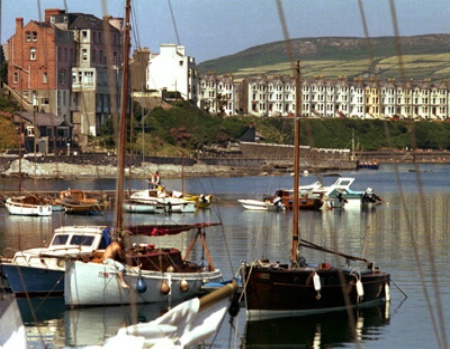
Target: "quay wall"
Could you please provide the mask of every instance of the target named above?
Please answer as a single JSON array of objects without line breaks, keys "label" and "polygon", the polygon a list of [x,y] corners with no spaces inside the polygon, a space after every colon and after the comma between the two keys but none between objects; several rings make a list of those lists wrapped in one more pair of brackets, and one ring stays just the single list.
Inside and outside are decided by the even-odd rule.
[{"label": "quay wall", "polygon": [[[142,155],[126,156],[127,175],[139,178],[148,177],[156,170],[163,171],[166,178],[176,178],[182,175],[187,177],[198,176],[238,176],[280,173],[293,171],[293,162],[294,150],[292,146],[251,143],[242,143],[230,149],[218,149],[213,152],[203,152],[187,158],[148,157],[142,158]],[[61,154],[57,156],[41,156],[24,158],[20,161],[15,157],[0,156],[0,176],[9,177],[17,177],[20,173],[22,177],[46,178],[117,177],[117,160],[115,154],[101,153],[81,153],[79,154]],[[442,151],[404,150],[406,151],[386,150],[374,152],[358,152],[353,154],[347,149],[323,149],[307,147],[301,147],[300,154],[300,161],[301,171],[318,172],[352,170],[357,168],[358,162],[378,161],[380,163],[450,163],[450,152]]]}]

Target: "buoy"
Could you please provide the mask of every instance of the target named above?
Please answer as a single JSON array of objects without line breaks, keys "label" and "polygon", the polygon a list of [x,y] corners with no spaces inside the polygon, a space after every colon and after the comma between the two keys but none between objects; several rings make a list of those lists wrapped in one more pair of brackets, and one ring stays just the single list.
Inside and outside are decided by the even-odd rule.
[{"label": "buoy", "polygon": [[180,289],[182,292],[186,292],[189,291],[190,287],[188,282],[184,279],[182,279],[180,283]]},{"label": "buoy", "polygon": [[175,271],[175,270],[173,266],[169,266],[166,271],[171,273]]},{"label": "buoy", "polygon": [[139,293],[143,293],[147,290],[147,286],[145,282],[142,278],[143,277],[139,277],[136,283],[136,289]]},{"label": "buoy", "polygon": [[314,273],[313,279],[314,285],[314,289],[315,287],[316,292],[320,292],[321,288],[321,283],[319,275],[315,272]]},{"label": "buoy", "polygon": [[165,295],[169,294],[170,290],[170,287],[167,281],[165,280],[163,280],[160,288],[160,292]]},{"label": "buoy", "polygon": [[357,293],[359,298],[362,298],[364,295],[364,291],[362,283],[359,278],[356,283],[356,287]]}]

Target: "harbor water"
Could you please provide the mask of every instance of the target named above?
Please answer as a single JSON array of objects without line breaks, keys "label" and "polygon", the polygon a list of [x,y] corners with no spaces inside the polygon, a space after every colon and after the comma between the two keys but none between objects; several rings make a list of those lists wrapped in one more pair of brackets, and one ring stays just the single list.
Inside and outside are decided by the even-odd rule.
[{"label": "harbor water", "polygon": [[[337,251],[373,260],[379,268],[391,274],[391,300],[387,305],[368,309],[268,321],[246,323],[244,308],[234,320],[226,319],[217,335],[206,343],[208,347],[219,348],[363,348],[370,349],[393,348],[449,348],[447,330],[450,320],[450,274],[447,269],[450,261],[450,165],[381,165],[379,170],[364,170],[338,173],[344,177],[356,177],[351,189],[363,190],[370,186],[383,200],[382,205],[369,210],[343,209],[312,211],[300,211],[300,234],[302,238]],[[264,194],[270,194],[279,188],[292,188],[292,177],[288,175],[275,177],[195,178],[186,179],[184,185],[177,179],[165,180],[162,172],[163,183],[167,188],[215,195],[215,201],[211,207],[193,214],[151,215],[125,214],[124,223],[129,225],[156,222],[222,222],[220,226],[207,229],[206,237],[215,267],[220,268],[226,280],[234,276],[242,262],[261,258],[287,262],[292,232],[292,212],[257,212],[245,210],[238,204],[237,199],[261,199]],[[66,309],[62,298],[19,299],[19,304],[32,348],[69,348],[103,344],[104,340],[116,334],[118,328],[134,321],[149,321],[161,314],[166,305],[151,305],[85,308],[72,310]],[[0,250],[3,256],[9,255],[14,251],[40,246],[50,242],[54,228],[64,225],[111,224],[114,218],[112,209],[96,216],[78,216],[55,212],[51,217],[28,217],[10,216],[5,208],[0,208]],[[29,191],[53,191],[69,189],[113,190],[116,182],[111,179],[85,179],[71,182],[61,180],[23,181],[22,187]],[[300,252],[307,260],[316,263],[343,263],[340,257],[302,248]],[[170,238],[173,247],[186,249],[193,232]],[[319,179],[326,184],[333,183],[337,177],[311,175],[301,178],[301,184],[309,184]],[[13,190],[17,188],[17,180],[0,178],[0,190]],[[125,184],[130,189],[146,188],[146,182],[134,179]],[[194,262],[202,262],[203,254],[196,254]]]}]

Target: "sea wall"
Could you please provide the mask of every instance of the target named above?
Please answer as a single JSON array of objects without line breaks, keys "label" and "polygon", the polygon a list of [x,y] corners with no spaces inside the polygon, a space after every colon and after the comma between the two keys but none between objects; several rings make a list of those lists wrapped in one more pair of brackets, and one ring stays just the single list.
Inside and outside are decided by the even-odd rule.
[{"label": "sea wall", "polygon": [[[142,155],[126,156],[126,170],[128,177],[147,178],[156,170],[162,171],[165,178],[172,178],[200,176],[230,176],[263,175],[289,172],[293,171],[293,146],[241,143],[239,147],[234,147],[225,151],[218,149],[214,152],[203,152],[187,158],[149,157],[142,158]],[[117,159],[114,153],[82,153],[80,154],[61,154],[57,156],[31,156],[20,160],[16,157],[0,156],[0,175],[10,177],[17,177],[46,178],[117,177]],[[307,147],[301,147],[300,156],[300,165],[301,171],[317,172],[355,170],[358,162],[377,160],[380,163],[450,163],[450,152],[444,151],[428,151],[418,150],[363,152],[351,154],[349,150],[333,149],[322,149]]]}]

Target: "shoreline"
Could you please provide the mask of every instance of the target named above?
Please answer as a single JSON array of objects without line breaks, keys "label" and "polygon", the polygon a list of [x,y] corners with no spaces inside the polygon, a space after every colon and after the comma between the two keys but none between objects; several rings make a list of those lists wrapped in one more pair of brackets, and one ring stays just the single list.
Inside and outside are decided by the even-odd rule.
[{"label": "shoreline", "polygon": [[[293,169],[288,166],[276,165],[271,163],[261,166],[211,165],[198,163],[191,165],[185,166],[174,164],[157,164],[148,162],[144,162],[139,166],[130,166],[125,169],[125,175],[129,178],[137,178],[141,179],[150,178],[154,172],[159,171],[164,178],[173,179],[180,178],[207,177],[211,176],[218,177],[266,176],[271,175],[279,175],[292,173]],[[25,159],[20,160],[14,159],[0,171],[0,176],[6,178],[20,178],[42,179],[72,179],[72,180],[84,178],[117,178],[117,167],[111,164],[107,165],[91,164],[72,164],[64,162],[36,162]],[[300,165],[310,173],[320,173],[329,171],[348,170],[356,169],[356,162],[346,161],[329,161],[316,164],[312,161],[302,160]]]},{"label": "shoreline", "polygon": [[[293,171],[292,167],[269,164],[261,166],[240,166],[210,165],[198,163],[187,166],[183,166],[175,164],[159,164],[144,162],[139,166],[130,166],[125,169],[125,175],[129,178],[141,179],[150,178],[154,172],[158,171],[167,179],[205,177],[228,177],[261,176],[291,174]],[[117,167],[111,164],[107,165],[91,164],[74,164],[63,162],[36,162],[25,159],[19,160],[15,159],[4,164],[0,170],[0,177],[7,178],[37,179],[41,180],[62,179],[74,180],[79,179],[102,178],[117,178]],[[357,170],[357,161],[322,161],[318,163],[314,161],[301,159],[301,167],[309,173],[323,173],[337,171]],[[411,159],[379,161],[380,164],[446,164],[450,162],[442,159],[431,161],[411,161]]]}]

